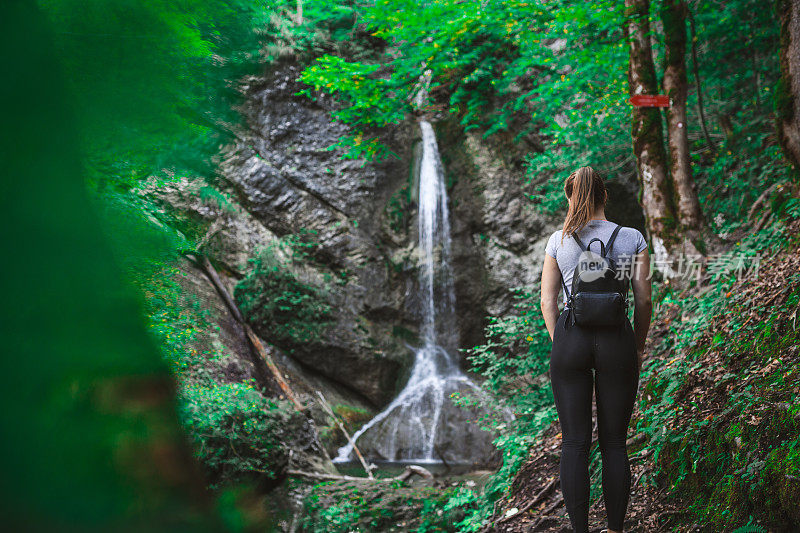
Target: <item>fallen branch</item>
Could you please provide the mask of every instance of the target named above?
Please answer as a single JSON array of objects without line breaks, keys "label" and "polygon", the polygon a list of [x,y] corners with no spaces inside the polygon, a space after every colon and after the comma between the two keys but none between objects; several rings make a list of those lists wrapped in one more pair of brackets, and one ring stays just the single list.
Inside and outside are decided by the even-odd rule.
[{"label": "fallen branch", "polygon": [[304,411],[304,407],[299,401],[283,377],[280,371],[270,355],[264,347],[260,340],[246,321],[232,297],[222,282],[216,270],[206,256],[197,252],[193,252],[187,255],[207,276],[234,318],[243,328],[252,348],[264,363],[285,395],[294,405],[298,411]]},{"label": "fallen branch", "polygon": [[374,481],[375,479],[364,478],[355,476],[339,475],[310,472],[295,470],[287,470],[287,475],[298,477],[303,477],[311,479],[324,480],[351,481]]},{"label": "fallen branch", "polygon": [[530,508],[544,500],[549,493],[558,482],[558,477],[556,476],[531,500],[519,509],[518,513],[508,516],[503,516],[488,525],[483,531],[489,531],[494,528],[494,526],[514,519],[520,516],[530,509]]},{"label": "fallen branch", "polygon": [[433,474],[423,467],[416,465],[408,465],[401,474],[392,478],[368,478],[353,476],[328,474],[295,470],[287,470],[287,474],[291,476],[302,477],[313,479],[343,481],[368,481],[373,482],[396,481],[405,481],[414,475],[418,475],[426,479],[433,479]]},{"label": "fallen branch", "polygon": [[404,481],[415,475],[417,475],[426,479],[433,479],[433,474],[429,471],[421,466],[413,465],[408,465],[402,473],[394,478],[396,480]]},{"label": "fallen branch", "polygon": [[563,502],[563,495],[559,495],[547,508],[542,511],[542,515],[533,526],[529,531],[535,531],[543,521],[550,518],[550,514]]},{"label": "fallen branch", "polygon": [[637,476],[631,486],[631,488],[635,487],[639,482],[645,473],[647,473],[647,468],[643,468],[643,469]]},{"label": "fallen branch", "polygon": [[653,449],[651,448],[647,448],[632,456],[629,459],[631,462],[642,459],[646,459],[648,457],[653,453]]},{"label": "fallen branch", "polygon": [[369,479],[373,479],[372,471],[355,443],[340,420],[335,414],[331,407],[321,392],[317,389],[316,393],[320,400],[323,408],[335,422],[346,438],[348,442],[355,452],[365,471]]},{"label": "fallen branch", "polygon": [[773,214],[770,210],[764,213],[764,214],[754,227],[753,233],[756,233],[762,229],[766,224],[769,219],[772,218]]},{"label": "fallen branch", "polygon": [[748,211],[747,217],[750,221],[753,219],[755,214],[765,203],[769,196],[775,192],[779,185],[776,183],[764,190],[751,206]]},{"label": "fallen branch", "polygon": [[631,446],[637,444],[641,442],[645,439],[645,433],[639,433],[627,439],[626,444],[626,446]]},{"label": "fallen branch", "polygon": [[299,401],[288,384],[283,377],[280,371],[270,355],[268,354],[260,340],[249,325],[246,323],[241,323],[251,344],[265,362],[270,371],[281,389],[286,396],[295,406],[297,410],[302,412],[305,408]]}]

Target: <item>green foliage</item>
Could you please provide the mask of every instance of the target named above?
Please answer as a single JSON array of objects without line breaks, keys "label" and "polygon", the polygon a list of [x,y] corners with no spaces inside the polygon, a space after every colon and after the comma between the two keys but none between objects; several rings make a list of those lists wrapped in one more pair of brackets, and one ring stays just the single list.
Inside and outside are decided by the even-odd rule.
[{"label": "green foliage", "polygon": [[487,516],[488,507],[485,500],[473,490],[460,485],[454,493],[447,501],[444,507],[444,511],[452,511],[457,509],[464,513],[464,518],[456,524],[458,532],[473,532],[478,531],[482,528]]},{"label": "green foliage", "polygon": [[372,417],[371,413],[362,408],[350,405],[338,404],[333,407],[334,413],[340,418],[348,431],[352,433]]},{"label": "green foliage", "polygon": [[[304,82],[314,86],[316,90],[324,89],[334,94],[338,93],[349,105],[332,113],[335,118],[346,123],[356,123],[365,130],[371,128],[376,129],[399,123],[404,117],[404,109],[397,109],[396,99],[405,97],[402,93],[398,94],[390,88],[387,80],[376,78],[372,75],[381,68],[380,64],[368,64],[356,62],[348,62],[336,56],[327,55],[317,59],[315,63],[304,71],[300,78]],[[383,159],[393,153],[374,138],[363,139],[363,132],[343,139],[327,149],[332,149],[342,146],[349,146],[347,157],[358,158],[365,154],[369,158]],[[313,98],[309,88],[300,93]]]},{"label": "green foliage", "polygon": [[[514,313],[503,317],[490,317],[486,330],[486,343],[468,350],[469,360],[474,370],[486,378],[481,387],[487,394],[460,400],[465,403],[482,403],[484,414],[480,422],[498,435],[494,443],[503,454],[503,464],[485,487],[480,497],[470,490],[459,492],[448,503],[449,507],[461,506],[467,515],[459,524],[459,531],[478,531],[492,513],[494,501],[508,493],[511,481],[527,457],[531,445],[535,443],[541,431],[549,426],[556,417],[551,387],[546,375],[549,368],[550,339],[533,293],[523,289],[516,289]],[[513,420],[507,415],[513,411]]]},{"label": "green foliage", "polygon": [[445,504],[453,492],[451,488],[444,489],[428,486],[416,486],[393,480],[385,480],[366,484],[354,482],[328,482],[315,485],[304,499],[302,530],[314,533],[348,533],[352,531],[404,531],[420,533],[445,532],[455,532],[454,523],[463,515],[459,509],[447,508]]},{"label": "green foliage", "polygon": [[259,0],[235,0],[231,2],[190,0],[186,2],[115,0],[39,0],[39,4],[51,23],[60,60],[74,96],[91,183],[102,189],[107,186],[127,188],[142,178],[167,168],[210,174],[209,158],[229,135],[222,123],[235,123],[238,119],[231,106],[239,96],[229,88],[230,82],[255,69],[259,59],[260,37],[256,29],[262,24],[270,10],[270,4]]},{"label": "green foliage", "polygon": [[[623,35],[624,16],[622,3],[608,0],[593,3],[502,0],[468,4],[455,0],[420,5],[406,0],[385,0],[360,7],[359,16],[367,31],[385,41],[392,51],[391,62],[380,56],[368,62],[353,62],[340,55],[326,54],[306,69],[300,79],[317,88],[339,96],[344,107],[336,117],[354,126],[357,132],[341,139],[339,145],[351,148],[348,157],[384,157],[387,153],[375,132],[409,115],[422,72],[431,69],[433,93],[424,104],[444,104],[447,111],[457,116],[465,129],[480,128],[485,136],[512,130],[515,142],[533,133],[542,139],[545,149],[526,155],[526,179],[532,188],[530,199],[544,211],[555,212],[563,208],[562,180],[578,165],[591,165],[609,180],[627,179],[636,172],[630,145],[630,110],[627,75],[628,47]],[[775,139],[771,112],[772,88],[778,81],[778,27],[770,10],[761,8],[756,0],[742,0],[721,5],[692,4],[698,37],[698,66],[710,130],[719,149],[712,153],[701,133],[697,113],[697,86],[690,85],[688,104],[691,151],[702,207],[715,230],[726,235],[739,226],[749,205],[768,185],[788,179],[790,170]],[[663,55],[663,37],[655,32],[657,64]],[[659,12],[659,2],[654,3],[651,16],[653,28]]]},{"label": "green foliage", "polygon": [[274,477],[285,465],[288,459],[286,450],[282,447],[281,437],[294,411],[288,403],[266,398],[247,383],[190,383],[184,385],[181,391],[181,413],[183,422],[195,444],[196,453],[208,471],[213,487],[260,476]]},{"label": "green foliage", "polygon": [[733,139],[723,139],[716,155],[706,161],[706,165],[695,165],[699,200],[703,206],[711,228],[722,237],[726,237],[749,223],[747,217],[750,207],[763,192],[775,184],[786,183],[792,179],[791,167],[787,165],[780,147],[773,142],[774,134],[769,116],[754,117],[750,108],[739,113]]},{"label": "green foliage", "polygon": [[[561,0],[490,0],[486,2],[383,0],[366,4],[304,1],[302,23],[294,16],[296,2],[231,1],[38,0],[50,24],[58,61],[38,61],[20,80],[64,72],[69,92],[47,80],[21,94],[4,87],[5,103],[25,109],[13,123],[26,124],[0,145],[20,147],[21,162],[4,168],[21,186],[5,195],[9,224],[32,228],[13,248],[39,253],[5,279],[35,281],[9,287],[7,300],[26,303],[3,320],[10,333],[28,332],[31,339],[10,341],[20,367],[6,372],[20,380],[38,379],[52,394],[16,404],[34,406],[36,413],[10,412],[5,425],[41,443],[40,411],[76,424],[93,445],[85,451],[70,434],[60,435],[59,449],[72,458],[61,478],[50,479],[54,457],[34,449],[23,456],[26,473],[5,499],[13,507],[46,484],[68,511],[56,507],[61,522],[97,513],[98,523],[115,516],[127,494],[121,479],[99,469],[87,475],[77,469],[90,463],[89,451],[108,457],[126,424],[93,410],[97,368],[104,354],[101,374],[162,376],[135,324],[136,304],[119,287],[114,262],[143,290],[150,329],[181,384],[180,411],[216,484],[277,472],[284,459],[279,432],[291,419],[282,405],[265,399],[247,383],[217,383],[208,375],[207,364],[225,354],[197,352],[196,335],[210,326],[198,304],[185,298],[172,261],[203,229],[149,216],[155,210],[127,192],[145,177],[212,179],[214,155],[236,123],[237,80],[259,66],[292,55],[308,66],[300,78],[312,88],[336,95],[343,105],[334,114],[355,131],[330,148],[345,148],[345,157],[382,159],[393,155],[381,141],[381,130],[408,117],[422,72],[431,70],[432,90],[423,105],[442,107],[467,130],[480,129],[485,136],[512,131],[515,142],[533,134],[547,149],[527,155],[525,176],[534,204],[551,213],[562,207],[561,182],[578,165],[591,164],[611,180],[633,175],[626,76],[628,50],[623,34],[622,3],[603,0],[591,4]],[[661,304],[677,306],[685,319],[675,322],[659,351],[677,354],[649,364],[637,428],[647,436],[660,477],[693,498],[692,511],[722,529],[759,530],[750,513],[779,524],[787,502],[796,502],[800,450],[785,434],[796,435],[797,405],[774,410],[766,392],[788,394],[798,372],[778,358],[777,368],[726,397],[722,420],[745,420],[726,425],[702,417],[678,428],[670,424],[695,406],[680,403],[692,379],[720,370],[701,366],[703,354],[732,344],[722,365],[743,365],[721,376],[720,383],[734,382],[800,343],[796,334],[781,329],[800,299],[797,292],[755,324],[732,322],[737,342],[725,331],[699,342],[718,315],[742,313],[746,303],[728,295],[732,280],[722,277],[707,292],[684,299],[665,289]],[[724,236],[741,229],[750,205],[767,187],[789,180],[789,171],[774,137],[771,109],[781,116],[791,98],[778,78],[777,29],[772,13],[753,0],[694,4],[698,33],[699,70],[715,153],[700,134],[696,117],[697,87],[689,92],[689,136],[701,204],[713,230]],[[400,517],[419,531],[480,529],[540,432],[556,417],[545,372],[550,344],[532,294],[521,291],[513,315],[491,319],[484,344],[469,351],[471,363],[485,378],[486,398],[460,398],[461,403],[483,402],[492,415],[482,421],[504,454],[503,466],[480,495],[471,490],[408,495],[412,516],[365,498],[352,486],[335,502],[310,508],[312,530],[347,530],[356,521],[369,531]],[[246,316],[271,341],[289,350],[318,343],[332,314],[324,289],[299,278],[297,266],[315,259],[319,249],[312,232],[300,231],[260,254],[233,293]],[[114,250],[105,249],[81,191],[53,178],[80,175],[64,94],[70,94],[79,128],[83,169]],[[760,252],[779,250],[784,234],[779,223],[743,241],[737,251]],[[798,200],[773,193],[768,206],[776,217],[800,217]],[[403,225],[408,190],[392,197],[387,209],[393,229]],[[214,188],[201,188],[201,201],[231,215],[234,205]],[[69,369],[52,361],[43,370],[29,365],[65,349]],[[159,412],[150,416],[168,437],[172,435],[169,415]],[[31,138],[32,131],[57,134],[64,147]],[[29,213],[41,214],[60,234],[42,232]],[[34,45],[9,41],[3,49],[37,51]],[[126,331],[106,327],[107,316],[115,316]],[[655,53],[660,58],[663,46],[655,32]],[[501,415],[506,408],[517,415],[513,423]],[[761,413],[761,423],[748,424],[752,413]],[[47,257],[63,261],[55,273]],[[45,309],[32,320],[25,309]],[[355,419],[364,414],[350,411],[338,414]],[[96,473],[96,488],[84,482]],[[737,442],[758,443],[743,449]]]},{"label": "green foliage", "polygon": [[[137,276],[130,274],[131,280],[141,288],[146,296],[145,309],[150,332],[178,381],[178,407],[182,423],[194,444],[195,454],[203,465],[213,488],[221,488],[230,484],[265,476],[271,477],[282,468],[286,461],[285,452],[280,439],[293,413],[290,405],[263,397],[250,383],[219,383],[210,369],[214,362],[225,356],[217,350],[199,351],[199,336],[212,337],[214,325],[209,321],[208,312],[195,297],[187,295],[180,279],[188,274],[169,263],[165,264],[156,259],[149,263],[139,258]],[[151,228],[151,232],[159,236],[158,228]]]},{"label": "green foliage", "polygon": [[52,29],[32,1],[0,2],[0,44],[5,80],[0,86],[0,104],[5,125],[0,131],[3,172],[0,216],[8,252],[4,259],[0,329],[5,357],[0,358],[5,383],[0,392],[4,407],[0,416],[3,433],[0,456],[0,502],[5,530],[42,532],[69,529],[87,531],[218,531],[222,525],[191,489],[203,481],[170,461],[183,455],[184,443],[171,392],[169,372],[142,320],[140,297],[124,278],[100,218],[85,189],[74,108],[53,47]]},{"label": "green foliage", "polygon": [[746,525],[733,530],[733,533],[767,533],[767,530],[761,527],[756,524],[752,524],[752,517],[751,521]]},{"label": "green foliage", "polygon": [[281,249],[293,262],[302,263],[312,258],[314,254],[319,248],[320,243],[313,237],[319,233],[315,230],[309,230],[305,228],[301,228],[299,232],[287,235],[283,238],[279,244]]},{"label": "green foliage", "polygon": [[[675,298],[668,293],[660,305],[677,307],[679,315],[690,318],[670,323],[671,331],[656,353],[673,355],[669,357],[657,357],[646,366],[643,378],[648,385],[641,394],[637,430],[647,435],[647,445],[654,453],[655,477],[692,503],[689,511],[716,529],[731,530],[754,514],[762,522],[779,526],[797,519],[786,510],[794,509],[800,486],[795,480],[800,469],[797,435],[799,428],[796,414],[800,408],[794,399],[797,374],[789,354],[796,352],[800,337],[787,318],[800,300],[800,278],[794,272],[780,283],[789,291],[778,305],[755,307],[755,303],[731,292],[732,277],[721,277],[712,283],[710,291],[688,298]],[[785,226],[779,223],[745,240],[739,248],[764,254],[793,249],[796,237],[785,235]],[[711,329],[722,317],[726,317],[724,330]],[[759,320],[745,320],[756,313]]]},{"label": "green foliage", "polygon": [[402,232],[407,226],[409,214],[410,201],[410,192],[411,188],[408,182],[402,188],[395,192],[390,198],[384,210],[392,230],[396,232]]},{"label": "green foliage", "polygon": [[250,323],[271,342],[290,351],[302,345],[308,346],[320,341],[332,315],[331,308],[327,301],[323,290],[302,281],[277,258],[274,248],[266,248],[250,261],[254,267],[234,288],[234,297],[240,309]]},{"label": "green foliage", "polygon": [[302,23],[298,23],[296,13],[297,2],[293,0],[279,0],[271,3],[272,11],[264,25],[259,27],[265,37],[264,55],[268,62],[291,56],[302,64],[326,52],[357,56],[365,52],[363,40],[368,40],[359,30],[357,23],[358,15],[355,2],[349,0],[333,3],[327,0],[306,0],[302,1],[303,17]]},{"label": "green foliage", "polygon": [[211,206],[223,213],[230,216],[235,215],[237,212],[236,208],[231,202],[230,198],[215,188],[210,186],[204,186],[199,190],[199,195],[204,204]]},{"label": "green foliage", "polygon": [[242,120],[234,105],[240,103],[241,93],[234,89],[242,75],[258,73],[260,66],[290,55],[302,57],[345,48],[331,45],[349,43],[355,19],[354,10],[345,4],[332,7],[328,2],[305,0],[302,25],[294,17],[296,1],[235,0],[229,1],[188,0],[180,3],[158,0],[143,2],[132,0],[37,0],[52,27],[59,59],[75,102],[90,183],[102,191],[107,187],[128,189],[147,176],[158,173],[165,177],[181,171],[212,177],[214,170],[212,159],[221,143],[232,140],[231,126]]}]

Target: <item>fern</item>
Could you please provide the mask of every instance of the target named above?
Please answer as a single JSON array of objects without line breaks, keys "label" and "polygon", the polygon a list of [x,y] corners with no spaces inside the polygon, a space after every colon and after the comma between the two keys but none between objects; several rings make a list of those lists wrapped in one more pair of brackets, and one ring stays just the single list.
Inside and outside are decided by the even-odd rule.
[{"label": "fern", "polygon": [[757,524],[753,523],[752,516],[746,525],[741,527],[734,530],[733,533],[767,533],[767,530]]}]

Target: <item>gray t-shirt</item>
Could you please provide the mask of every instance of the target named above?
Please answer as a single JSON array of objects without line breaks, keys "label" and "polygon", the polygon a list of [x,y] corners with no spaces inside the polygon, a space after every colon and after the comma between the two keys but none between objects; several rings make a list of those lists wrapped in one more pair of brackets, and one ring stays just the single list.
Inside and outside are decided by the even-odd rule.
[{"label": "gray t-shirt", "polygon": [[[571,290],[572,277],[581,255],[582,249],[572,237],[564,237],[562,244],[561,240],[562,230],[558,230],[551,235],[546,246],[545,253],[556,259],[563,279],[567,287]],[[647,248],[647,243],[641,232],[634,228],[622,226],[619,230],[609,257],[622,266],[630,264],[634,256]],[[585,247],[593,238],[598,238],[606,245],[617,223],[606,220],[591,220],[576,233]],[[590,250],[599,254],[601,250],[600,244],[596,242],[591,245]],[[561,293],[566,301],[566,295],[562,287]]]}]

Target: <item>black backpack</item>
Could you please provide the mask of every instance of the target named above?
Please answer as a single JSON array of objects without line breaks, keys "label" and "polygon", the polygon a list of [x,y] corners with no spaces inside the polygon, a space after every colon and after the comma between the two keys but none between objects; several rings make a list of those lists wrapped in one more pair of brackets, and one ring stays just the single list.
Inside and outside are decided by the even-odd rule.
[{"label": "black backpack", "polygon": [[[568,291],[562,276],[562,283],[567,297],[566,306],[570,311],[571,324],[582,326],[594,326],[609,327],[622,325],[627,318],[629,278],[619,273],[617,264],[609,255],[621,226],[616,225],[606,245],[598,238],[594,238],[585,247],[574,232],[572,236],[583,251],[580,259],[573,273],[572,290]],[[600,256],[590,251],[589,248],[594,241],[600,242]]]}]

